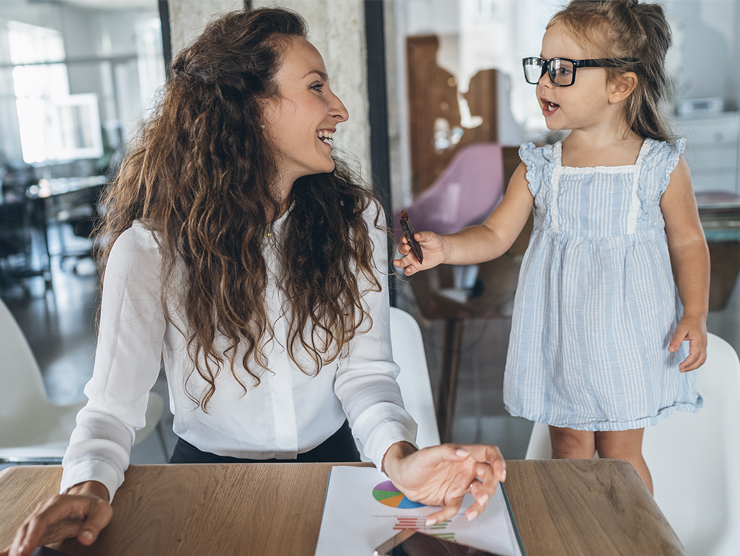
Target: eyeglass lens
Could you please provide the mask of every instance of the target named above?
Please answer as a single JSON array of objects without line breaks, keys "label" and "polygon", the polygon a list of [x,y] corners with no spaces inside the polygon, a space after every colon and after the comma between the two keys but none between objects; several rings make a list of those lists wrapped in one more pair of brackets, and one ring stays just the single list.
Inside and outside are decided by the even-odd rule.
[{"label": "eyeglass lens", "polygon": [[537,84],[547,69],[552,83],[559,86],[567,86],[572,85],[574,78],[574,67],[572,62],[566,59],[554,58],[547,61],[539,58],[527,58],[524,65],[525,77],[530,84]]}]

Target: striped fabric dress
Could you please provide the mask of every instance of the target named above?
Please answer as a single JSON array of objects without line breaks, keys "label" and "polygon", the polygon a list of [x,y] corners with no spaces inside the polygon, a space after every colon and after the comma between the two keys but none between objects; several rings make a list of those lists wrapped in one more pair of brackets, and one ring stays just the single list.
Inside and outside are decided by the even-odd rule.
[{"label": "striped fabric dress", "polygon": [[535,225],[519,278],[505,373],[504,400],[510,414],[555,426],[594,431],[619,431],[654,425],[678,409],[696,413],[704,403],[695,386],[696,373],[680,373],[677,366],[689,354],[686,341],[675,354],[666,350],[682,311],[670,264],[660,200],[686,144],[682,138],[674,144],[645,139],[635,165],[591,168],[562,167],[560,143],[539,148],[529,143],[520,147],[520,156],[527,167],[526,175],[534,201]]}]

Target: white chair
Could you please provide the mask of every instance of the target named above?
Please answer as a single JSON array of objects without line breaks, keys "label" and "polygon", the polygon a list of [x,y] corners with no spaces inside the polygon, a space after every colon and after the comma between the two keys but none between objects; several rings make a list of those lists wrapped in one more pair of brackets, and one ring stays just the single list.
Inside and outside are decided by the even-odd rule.
[{"label": "white chair", "polygon": [[[391,341],[394,360],[400,368],[400,372],[397,378],[401,391],[405,407],[418,425],[416,443],[421,448],[441,444],[437,424],[432,391],[428,371],[423,341],[419,326],[413,317],[401,309],[390,307],[390,323]],[[362,447],[358,440],[357,444],[363,461],[369,461],[362,451]]]},{"label": "white chair", "polygon": [[539,460],[552,458],[552,454],[548,426],[541,423],[535,422],[531,434],[525,457],[525,459],[530,459]]},{"label": "white chair", "polygon": [[[39,367],[22,331],[4,302],[0,300],[0,395],[0,463],[60,463],[68,445],[71,433],[76,423],[75,419],[78,412],[85,404],[87,400],[65,405],[54,405],[47,397]],[[139,443],[158,426],[165,403],[158,394],[150,392],[146,415],[146,427],[136,432],[135,444]]]},{"label": "white chair", "polygon": [[[704,407],[697,415],[678,411],[656,426],[646,428],[643,444],[643,454],[652,474],[656,501],[686,549],[688,556],[737,556],[740,552],[740,362],[733,348],[726,341],[709,333],[706,363],[697,372],[697,387],[704,400]],[[527,459],[546,459],[551,457],[548,428],[538,423],[534,426],[526,456]]]},{"label": "white chair", "polygon": [[403,397],[405,408],[418,424],[417,439],[417,445],[421,448],[439,445],[440,440],[431,385],[429,377],[422,335],[418,324],[412,316],[403,310],[392,307],[390,320],[391,340],[394,360],[399,366],[401,370],[397,379]]}]

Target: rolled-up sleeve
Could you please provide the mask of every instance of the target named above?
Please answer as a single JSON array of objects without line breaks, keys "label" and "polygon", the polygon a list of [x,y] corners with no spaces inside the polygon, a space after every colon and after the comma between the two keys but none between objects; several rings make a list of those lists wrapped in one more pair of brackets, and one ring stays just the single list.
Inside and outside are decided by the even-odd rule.
[{"label": "rolled-up sleeve", "polygon": [[[335,392],[340,400],[354,434],[362,443],[365,454],[381,469],[382,459],[389,447],[396,442],[405,441],[415,445],[417,425],[404,407],[400,389],[396,379],[399,369],[393,360],[390,333],[390,314],[387,273],[388,269],[386,234],[374,227],[374,211],[369,211],[368,218],[374,250],[375,273],[382,287],[381,291],[372,291],[368,280],[360,275],[361,291],[365,290],[363,304],[373,323],[364,323],[349,345],[345,355],[341,358],[335,381]],[[381,214],[381,222],[385,221]]]},{"label": "rolled-up sleeve", "polygon": [[72,434],[63,462],[62,492],[83,481],[95,480],[107,486],[111,499],[122,483],[128,464],[135,431],[144,426],[148,395],[159,374],[166,323],[161,302],[161,259],[157,245],[151,234],[138,223],[116,239],[108,259],[103,286],[98,341],[93,374],[84,391],[89,401],[77,416],[77,425]]}]

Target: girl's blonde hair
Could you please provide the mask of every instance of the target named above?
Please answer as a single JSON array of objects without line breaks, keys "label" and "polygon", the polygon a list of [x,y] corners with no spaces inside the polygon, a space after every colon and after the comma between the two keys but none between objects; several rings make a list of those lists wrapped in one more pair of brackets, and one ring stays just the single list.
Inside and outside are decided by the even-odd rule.
[{"label": "girl's blonde hair", "polygon": [[665,56],[671,44],[671,30],[661,5],[641,3],[636,0],[572,0],[567,6],[553,16],[547,27],[557,24],[562,25],[567,34],[590,52],[596,58],[613,58],[636,59],[638,62],[628,62],[617,68],[605,68],[609,79],[616,79],[622,74],[632,71],[638,76],[638,82],[636,88],[627,100],[625,114],[629,128],[641,137],[665,141],[673,140],[673,135],[660,109],[660,102],[665,98],[669,82],[665,67]]}]

